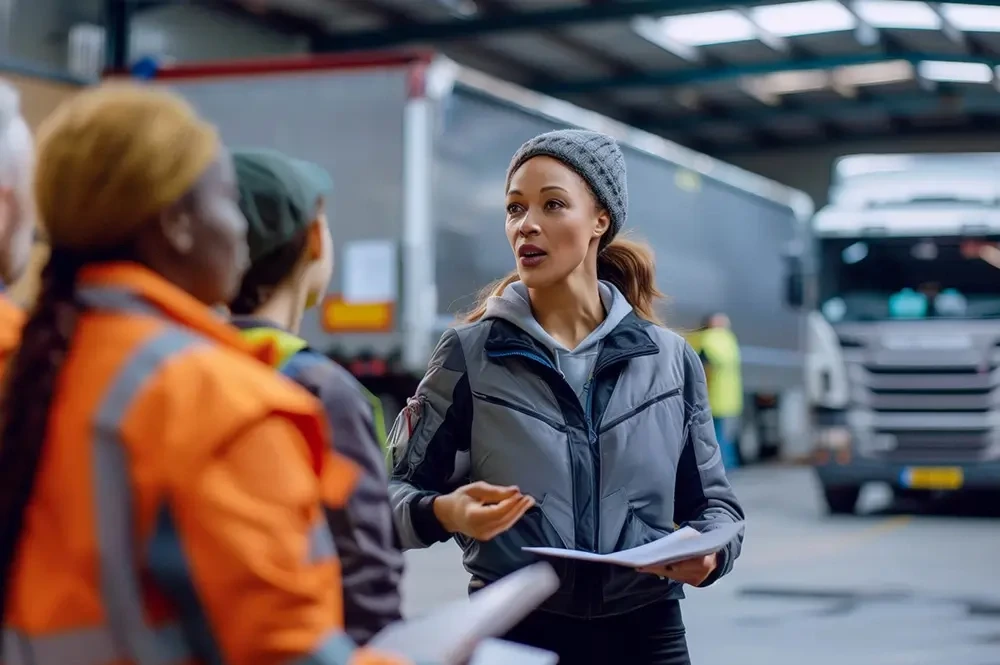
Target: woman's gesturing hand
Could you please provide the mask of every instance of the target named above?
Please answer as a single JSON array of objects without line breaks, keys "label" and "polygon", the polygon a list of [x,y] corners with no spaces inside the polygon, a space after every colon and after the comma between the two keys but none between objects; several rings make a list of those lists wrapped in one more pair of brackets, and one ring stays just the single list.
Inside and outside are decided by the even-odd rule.
[{"label": "woman's gesturing hand", "polygon": [[488,541],[511,528],[535,503],[532,497],[521,494],[517,487],[501,487],[479,481],[466,485],[448,494],[437,497],[432,505],[435,515],[444,528],[451,533],[460,533],[480,541]]},{"label": "woman's gesturing hand", "polygon": [[640,568],[639,572],[654,574],[662,578],[667,578],[693,586],[697,586],[703,583],[715,569],[718,565],[717,554],[712,554],[689,559],[668,565],[658,565]]}]

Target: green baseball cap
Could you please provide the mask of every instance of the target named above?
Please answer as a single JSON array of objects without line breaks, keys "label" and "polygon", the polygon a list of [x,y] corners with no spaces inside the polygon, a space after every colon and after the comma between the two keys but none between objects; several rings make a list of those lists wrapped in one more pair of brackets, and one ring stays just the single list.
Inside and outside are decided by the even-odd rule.
[{"label": "green baseball cap", "polygon": [[262,149],[239,149],[232,153],[237,176],[241,209],[248,222],[248,241],[250,258],[252,262],[276,250],[305,230],[315,218],[320,200],[328,195],[332,189],[332,178],[323,168],[313,163],[295,159],[274,150]]}]

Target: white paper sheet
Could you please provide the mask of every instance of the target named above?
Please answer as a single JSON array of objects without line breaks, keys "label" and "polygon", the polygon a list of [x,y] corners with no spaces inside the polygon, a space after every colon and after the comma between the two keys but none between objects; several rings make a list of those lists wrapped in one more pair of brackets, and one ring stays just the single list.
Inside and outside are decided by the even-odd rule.
[{"label": "white paper sheet", "polygon": [[343,255],[341,295],[346,303],[376,303],[395,302],[397,295],[397,255],[395,242],[390,240],[365,240],[346,242],[341,250]]},{"label": "white paper sheet", "polygon": [[369,643],[373,648],[401,655],[418,662],[431,662],[443,665],[461,665],[467,661],[481,640],[506,633],[555,592],[560,582],[550,564],[540,563],[527,567],[500,580],[473,594],[470,599],[452,603],[441,609],[424,616],[390,625],[377,634]]},{"label": "white paper sheet", "polygon": [[556,653],[507,641],[492,638],[483,641],[474,653],[468,665],[557,665],[559,659]]},{"label": "white paper sheet", "polygon": [[668,564],[717,552],[738,536],[744,527],[743,522],[722,524],[702,534],[690,527],[685,527],[657,540],[638,547],[608,554],[599,554],[567,549],[543,547],[525,547],[523,550],[544,556],[605,563],[632,568],[637,568],[659,564]]}]

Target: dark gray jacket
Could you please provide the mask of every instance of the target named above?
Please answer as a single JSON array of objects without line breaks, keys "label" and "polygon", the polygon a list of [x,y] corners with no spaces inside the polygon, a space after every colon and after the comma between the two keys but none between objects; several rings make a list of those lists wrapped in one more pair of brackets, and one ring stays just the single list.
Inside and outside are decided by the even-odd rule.
[{"label": "dark gray jacket", "polygon": [[[364,644],[382,628],[401,618],[401,598],[399,588],[403,572],[404,562],[389,506],[387,491],[388,480],[381,445],[376,441],[372,409],[355,378],[341,366],[316,352],[307,350],[293,356],[281,369],[282,373],[306,388],[322,401],[333,433],[336,450],[362,468],[360,478],[344,510],[328,510],[327,515],[342,566],[345,626],[347,632],[356,643]],[[237,317],[233,322],[238,328],[275,327],[268,322]]]},{"label": "dark gray jacket", "polygon": [[[397,419],[389,438],[395,464],[389,493],[404,548],[424,547],[450,537],[433,516],[432,499],[469,481],[480,480],[501,485],[517,485],[538,504],[509,531],[486,543],[456,535],[474,583],[489,583],[533,561],[523,546],[555,546],[604,553],[640,546],[687,524],[704,531],[721,522],[743,521],[743,513],[725,475],[707,401],[704,373],[698,356],[680,336],[636,317],[622,295],[610,284],[601,284],[609,319],[572,353],[561,348],[534,323],[523,289],[518,283],[489,303],[485,319],[444,333],[417,393]],[[619,614],[661,599],[683,597],[682,585],[618,567],[560,561],[555,564],[563,585],[544,609],[574,616],[591,617]],[[705,586],[730,571],[741,550],[742,536],[720,552],[718,567]]]}]

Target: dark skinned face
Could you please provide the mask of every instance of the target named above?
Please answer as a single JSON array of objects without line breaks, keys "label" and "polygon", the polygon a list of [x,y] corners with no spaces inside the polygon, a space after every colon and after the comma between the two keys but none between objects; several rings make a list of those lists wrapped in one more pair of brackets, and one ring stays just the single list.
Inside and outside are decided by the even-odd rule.
[{"label": "dark skinned face", "polygon": [[229,154],[223,151],[183,199],[162,214],[158,224],[151,224],[139,239],[138,250],[141,258],[149,266],[205,304],[211,306],[227,303],[233,298],[249,265],[248,247],[246,239],[247,223],[239,208],[235,171]]}]

